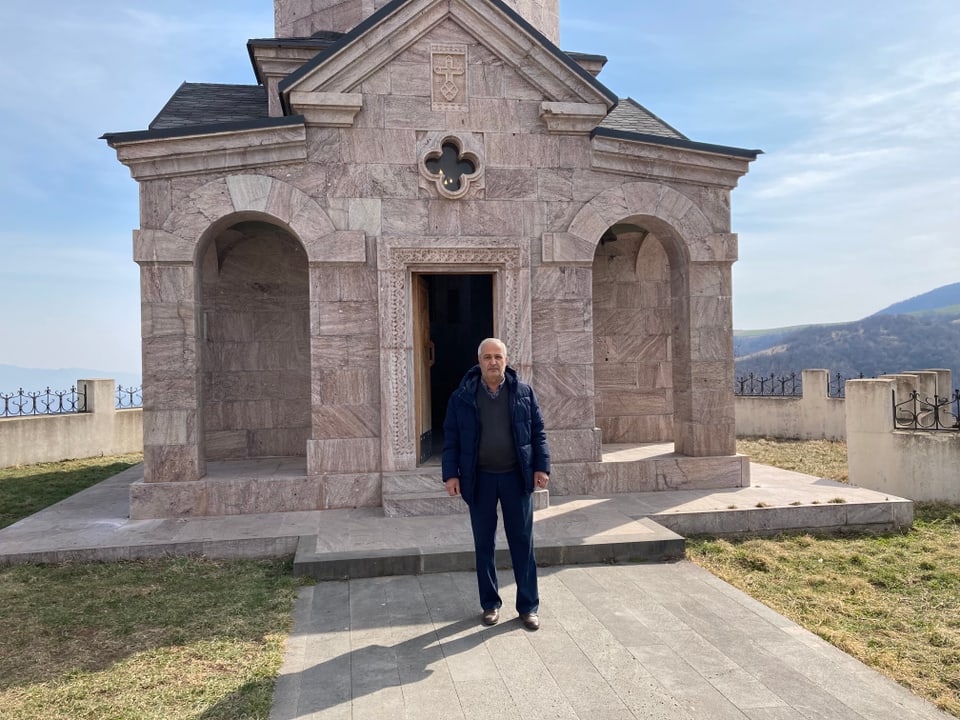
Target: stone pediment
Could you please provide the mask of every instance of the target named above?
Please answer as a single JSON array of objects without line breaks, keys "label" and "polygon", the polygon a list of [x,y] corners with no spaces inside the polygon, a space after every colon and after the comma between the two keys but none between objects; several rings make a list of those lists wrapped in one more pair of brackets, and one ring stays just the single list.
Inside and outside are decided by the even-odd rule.
[{"label": "stone pediment", "polygon": [[589,132],[617,103],[616,96],[500,0],[394,0],[372,15],[328,49],[281,81],[278,88],[282,103],[289,114],[304,114],[310,124],[343,126],[351,121],[344,109],[360,110],[362,83],[428,36],[443,23],[452,23],[462,30],[464,39],[480,46],[516,71],[543,99],[542,116],[550,130],[558,132]]}]

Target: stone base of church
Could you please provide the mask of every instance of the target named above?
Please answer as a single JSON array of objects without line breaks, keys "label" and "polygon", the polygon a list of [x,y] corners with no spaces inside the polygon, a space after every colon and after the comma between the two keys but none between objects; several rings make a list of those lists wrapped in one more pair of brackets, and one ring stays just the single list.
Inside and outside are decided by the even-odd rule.
[{"label": "stone base of church", "polygon": [[[461,499],[446,497],[440,484],[440,466],[426,466],[410,472],[308,475],[304,457],[283,457],[209,463],[207,476],[195,481],[169,482],[135,482],[130,489],[130,516],[133,520],[289,512],[362,507],[382,507],[386,517],[445,514],[466,511]],[[603,446],[602,462],[571,462],[554,464],[549,491],[537,491],[535,510],[549,506],[549,495],[608,495],[626,493],[746,487],[750,485],[750,466],[748,456],[690,457],[674,454],[672,443]]]},{"label": "stone base of church", "polygon": [[196,481],[154,482],[134,482],[130,490],[130,517],[135,520],[150,519],[275,513],[361,507],[379,507],[381,503],[380,473],[308,475],[304,457],[276,457],[208,463],[206,476]]},{"label": "stone base of church", "polygon": [[624,493],[712,489],[746,487],[750,485],[750,457],[740,455],[703,457],[691,457],[673,453],[671,444],[656,443],[640,445],[604,445],[602,462],[596,463],[555,464],[551,478],[550,491],[556,495],[609,495]]}]

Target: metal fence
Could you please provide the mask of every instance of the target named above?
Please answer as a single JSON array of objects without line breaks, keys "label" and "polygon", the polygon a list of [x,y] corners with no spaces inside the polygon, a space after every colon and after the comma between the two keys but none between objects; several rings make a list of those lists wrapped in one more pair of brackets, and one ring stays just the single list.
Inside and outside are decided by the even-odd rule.
[{"label": "metal fence", "polygon": [[[754,397],[803,397],[802,374],[792,372],[779,376],[773,373],[766,375],[752,373],[735,378],[734,385],[734,392],[735,396]],[[828,376],[826,391],[829,398],[844,398],[846,378],[839,372],[832,376]],[[859,379],[863,379],[864,375],[860,372]]]},{"label": "metal fence", "polygon": [[960,389],[955,389],[951,395],[943,396],[936,395],[932,398],[923,398],[917,390],[912,391],[907,399],[899,403],[894,402],[894,430],[905,430],[946,431],[960,432]]},{"label": "metal fence", "polygon": [[758,397],[762,396],[785,397],[801,397],[803,393],[801,376],[796,373],[779,376],[772,374],[768,376],[750,373],[745,376],[736,378],[734,384],[734,395],[741,396]]},{"label": "metal fence", "polygon": [[[41,391],[25,391],[21,388],[11,393],[0,393],[0,417],[17,417],[82,413],[87,412],[86,388],[78,389],[73,385],[69,390],[55,391],[48,387]],[[118,385],[115,394],[115,409],[142,408],[142,387],[125,387]]]}]

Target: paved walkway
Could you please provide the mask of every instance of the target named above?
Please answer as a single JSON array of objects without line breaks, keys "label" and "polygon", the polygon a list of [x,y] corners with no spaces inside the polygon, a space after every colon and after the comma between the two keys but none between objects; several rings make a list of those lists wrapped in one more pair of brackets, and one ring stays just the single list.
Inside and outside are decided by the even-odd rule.
[{"label": "paved walkway", "polygon": [[505,607],[498,625],[487,629],[479,621],[474,574],[461,572],[323,582],[302,589],[270,720],[384,719],[569,720],[945,720],[948,715],[686,560],[676,563],[566,566],[540,570],[542,628],[534,634],[523,629],[513,609],[513,582],[503,588]]},{"label": "paved walkway", "polygon": [[[512,582],[502,588],[506,606],[500,624],[490,629],[480,625],[474,575],[454,565],[470,553],[469,521],[465,515],[385,519],[377,508],[206,518],[131,521],[128,516],[129,484],[143,476],[138,466],[0,531],[0,563],[127,559],[192,553],[216,557],[273,557],[305,553],[329,569],[348,559],[351,579],[325,581],[302,589],[270,719],[303,720],[308,718],[523,719],[801,720],[922,720],[948,717],[913,695],[688,562],[597,564],[585,550],[600,547],[614,560],[620,547],[690,532],[774,531],[787,528],[877,527],[910,524],[913,504],[900,498],[754,464],[749,488],[556,498],[534,517],[538,547],[561,553],[565,563],[541,568],[542,630],[525,632],[512,611]],[[432,574],[382,576],[396,569],[390,563],[412,550],[434,563]]]}]

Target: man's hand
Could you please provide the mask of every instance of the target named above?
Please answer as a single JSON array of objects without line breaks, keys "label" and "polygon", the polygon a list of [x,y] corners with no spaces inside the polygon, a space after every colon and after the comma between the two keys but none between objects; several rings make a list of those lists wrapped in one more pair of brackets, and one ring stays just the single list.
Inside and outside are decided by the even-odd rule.
[{"label": "man's hand", "polygon": [[549,476],[547,473],[540,471],[536,471],[534,474],[535,488],[546,488],[549,481]]},{"label": "man's hand", "polygon": [[458,477],[452,477],[445,480],[445,486],[449,496],[455,496],[460,495],[460,482]]}]

